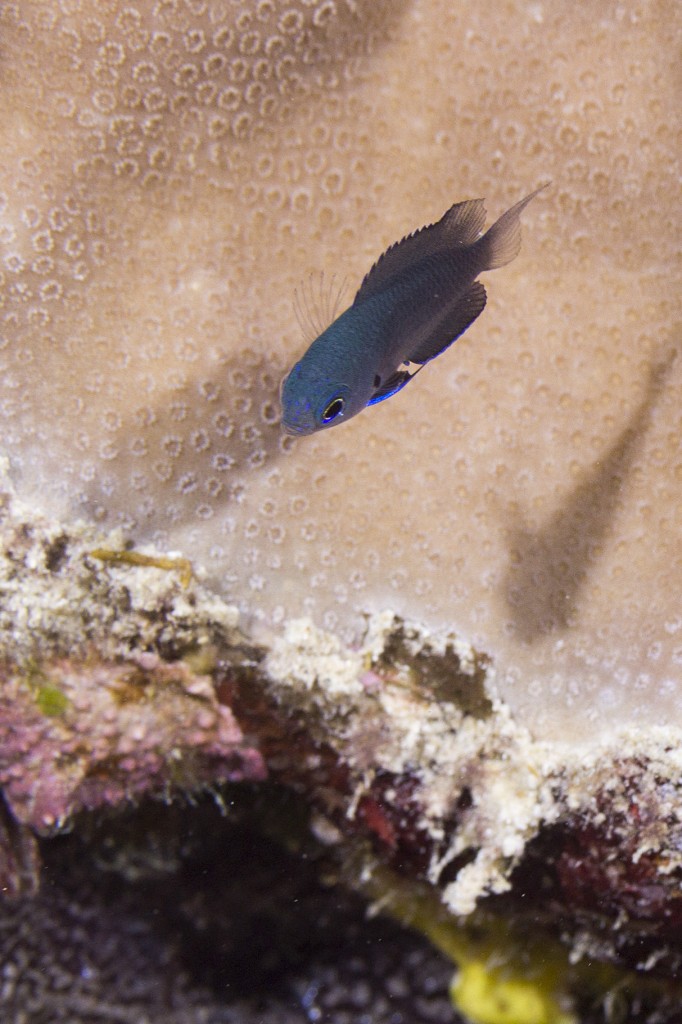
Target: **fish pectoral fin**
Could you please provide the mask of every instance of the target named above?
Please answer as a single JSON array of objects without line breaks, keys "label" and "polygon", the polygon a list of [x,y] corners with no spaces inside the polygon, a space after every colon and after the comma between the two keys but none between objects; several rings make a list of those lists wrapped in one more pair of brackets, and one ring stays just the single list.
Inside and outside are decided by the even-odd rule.
[{"label": "fish pectoral fin", "polygon": [[416,350],[409,355],[410,362],[423,364],[434,358],[443,352],[460,337],[477,318],[485,307],[487,298],[484,286],[479,282],[475,282],[462,297],[460,297],[438,322],[430,336],[419,344]]},{"label": "fish pectoral fin", "polygon": [[418,371],[410,372],[406,370],[397,370],[386,379],[375,392],[371,399],[369,400],[368,405],[376,404],[390,397],[403,389],[406,385]]}]

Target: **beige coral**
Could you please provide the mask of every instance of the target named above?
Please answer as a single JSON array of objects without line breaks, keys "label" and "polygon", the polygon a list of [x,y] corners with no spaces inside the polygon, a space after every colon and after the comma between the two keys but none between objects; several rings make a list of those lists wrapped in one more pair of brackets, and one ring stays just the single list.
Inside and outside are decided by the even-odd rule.
[{"label": "beige coral", "polygon": [[[194,0],[109,5],[53,2],[3,4],[2,225],[3,251],[2,436],[21,494],[64,516],[91,515],[190,556],[259,624],[270,629],[303,611],[348,639],[357,631],[361,612],[391,607],[435,627],[451,627],[496,659],[500,694],[538,734],[585,737],[618,722],[680,720],[680,367],[676,329],[675,20],[672,3],[575,8],[553,3],[492,4],[325,2],[219,4]],[[302,346],[292,313],[293,288],[312,271],[347,274],[353,286],[386,244],[443,212],[454,200],[487,194],[492,216],[550,177],[555,185],[526,216],[524,250],[518,262],[490,279],[490,304],[479,324],[408,391],[338,431],[288,446],[277,426],[278,379]]]}]

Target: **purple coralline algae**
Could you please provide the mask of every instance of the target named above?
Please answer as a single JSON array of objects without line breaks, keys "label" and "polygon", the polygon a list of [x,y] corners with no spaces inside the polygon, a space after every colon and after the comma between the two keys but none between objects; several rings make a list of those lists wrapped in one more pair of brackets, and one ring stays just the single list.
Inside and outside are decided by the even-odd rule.
[{"label": "purple coralline algae", "polygon": [[2,682],[0,705],[0,785],[15,819],[41,832],[61,826],[78,811],[136,801],[142,797],[230,781],[263,779],[266,771],[260,753],[246,741],[229,708],[218,703],[208,678],[193,674],[185,663],[165,663],[154,653],[137,654],[122,662],[93,659],[91,664],[63,658],[41,668],[33,666],[23,672],[6,667],[0,675]]}]

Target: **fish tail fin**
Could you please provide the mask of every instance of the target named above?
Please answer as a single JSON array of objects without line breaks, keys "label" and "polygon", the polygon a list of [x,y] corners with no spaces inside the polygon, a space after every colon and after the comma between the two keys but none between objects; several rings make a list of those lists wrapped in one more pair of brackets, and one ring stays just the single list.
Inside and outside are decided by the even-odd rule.
[{"label": "fish tail fin", "polygon": [[514,260],[520,251],[521,241],[521,233],[520,216],[524,209],[538,194],[550,185],[547,183],[531,193],[508,210],[500,217],[476,244],[481,254],[485,270],[498,269]]}]

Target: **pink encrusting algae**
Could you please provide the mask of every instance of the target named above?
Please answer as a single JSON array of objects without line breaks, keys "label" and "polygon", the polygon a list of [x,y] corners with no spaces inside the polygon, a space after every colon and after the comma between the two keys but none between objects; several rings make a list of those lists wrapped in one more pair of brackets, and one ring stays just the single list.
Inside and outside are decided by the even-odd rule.
[{"label": "pink encrusting algae", "polygon": [[259,751],[247,743],[229,708],[219,704],[207,677],[194,674],[184,662],[165,663],[155,654],[140,654],[121,661],[93,659],[91,664],[62,659],[23,671],[6,667],[1,671],[0,728],[0,785],[15,819],[42,832],[61,826],[77,811],[115,805],[149,796],[245,779],[262,780],[266,771]]}]

